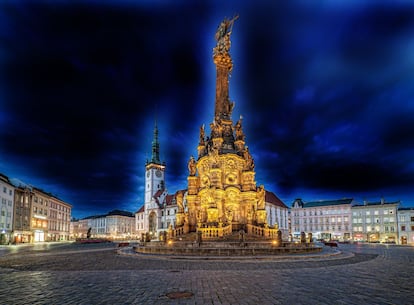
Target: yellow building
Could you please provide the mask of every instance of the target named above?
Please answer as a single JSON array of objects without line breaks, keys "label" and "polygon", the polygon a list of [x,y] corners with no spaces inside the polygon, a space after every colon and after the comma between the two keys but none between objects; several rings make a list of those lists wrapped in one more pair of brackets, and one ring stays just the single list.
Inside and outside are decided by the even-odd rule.
[{"label": "yellow building", "polygon": [[272,230],[268,228],[265,198],[266,192],[263,186],[257,187],[255,179],[254,161],[245,142],[245,137],[242,127],[242,117],[234,124],[231,117],[234,104],[229,97],[229,76],[232,70],[233,63],[229,53],[231,31],[236,17],[232,20],[225,19],[220,25],[216,34],[217,45],[213,50],[213,58],[217,71],[216,86],[215,113],[213,121],[210,125],[210,135],[206,137],[204,125],[200,127],[200,133],[197,159],[191,157],[188,164],[189,173],[187,194],[183,200],[177,200],[178,212],[176,216],[176,227],[181,228],[184,233],[201,231],[204,237],[220,237],[241,229],[245,230],[249,233],[255,232],[259,235],[271,237],[271,235],[276,233],[277,227]]}]

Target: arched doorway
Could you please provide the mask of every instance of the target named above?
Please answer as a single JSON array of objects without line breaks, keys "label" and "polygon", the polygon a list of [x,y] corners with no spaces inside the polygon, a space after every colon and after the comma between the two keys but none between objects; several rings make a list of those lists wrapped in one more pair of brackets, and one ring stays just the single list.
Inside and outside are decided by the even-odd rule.
[{"label": "arched doorway", "polygon": [[152,211],[149,216],[149,231],[151,239],[155,238],[156,237],[157,225],[157,216],[155,212],[153,211]]}]

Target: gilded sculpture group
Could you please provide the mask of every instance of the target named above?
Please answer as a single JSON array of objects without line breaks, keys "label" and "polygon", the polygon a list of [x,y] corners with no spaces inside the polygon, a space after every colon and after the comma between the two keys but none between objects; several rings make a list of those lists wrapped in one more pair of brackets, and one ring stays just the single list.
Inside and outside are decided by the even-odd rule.
[{"label": "gilded sculpture group", "polygon": [[254,162],[248,148],[245,144],[245,135],[242,128],[242,117],[233,125],[231,118],[234,103],[230,102],[229,97],[228,79],[232,66],[231,58],[229,53],[230,45],[230,36],[234,22],[239,17],[237,16],[230,20],[225,19],[220,25],[216,33],[217,44],[213,51],[213,57],[217,71],[217,78],[215,112],[214,120],[210,125],[210,136],[206,137],[204,124],[200,128],[197,161],[192,155],[188,162],[189,173],[187,194],[179,193],[176,198],[178,207],[177,220],[177,227],[183,226],[185,232],[197,231],[206,234],[226,234],[255,225],[267,229],[266,219],[265,196],[266,192],[263,186],[256,187],[254,167]]}]

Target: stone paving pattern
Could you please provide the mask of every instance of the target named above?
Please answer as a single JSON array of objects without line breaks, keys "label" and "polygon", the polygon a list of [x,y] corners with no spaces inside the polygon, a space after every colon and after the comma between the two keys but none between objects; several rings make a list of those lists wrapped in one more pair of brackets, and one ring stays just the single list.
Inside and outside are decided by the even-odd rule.
[{"label": "stone paving pattern", "polygon": [[[375,245],[340,245],[341,255],[329,256],[325,254],[318,258],[307,256],[287,258],[283,257],[254,259],[211,259],[207,260],[162,258],[135,254],[129,251],[129,255],[120,254],[115,245],[65,245],[52,250],[11,252],[0,257],[0,304],[166,304],[414,304],[414,247]],[[171,299],[166,295],[171,292],[190,292],[194,295],[187,298]]]}]

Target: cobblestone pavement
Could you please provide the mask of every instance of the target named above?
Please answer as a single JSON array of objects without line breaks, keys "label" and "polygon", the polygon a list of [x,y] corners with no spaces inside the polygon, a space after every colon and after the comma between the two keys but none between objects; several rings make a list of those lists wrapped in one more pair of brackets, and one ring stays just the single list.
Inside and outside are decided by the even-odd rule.
[{"label": "cobblestone pavement", "polygon": [[30,249],[19,251],[10,251],[0,258],[0,304],[179,304],[413,304],[414,296],[413,286],[414,274],[414,247],[375,245],[340,245],[339,250],[343,253],[338,255],[329,255],[329,249],[325,250],[320,257],[308,256],[238,259],[184,259],[133,254],[124,249],[124,255],[117,250],[116,245],[77,245],[73,244],[37,251]]}]

